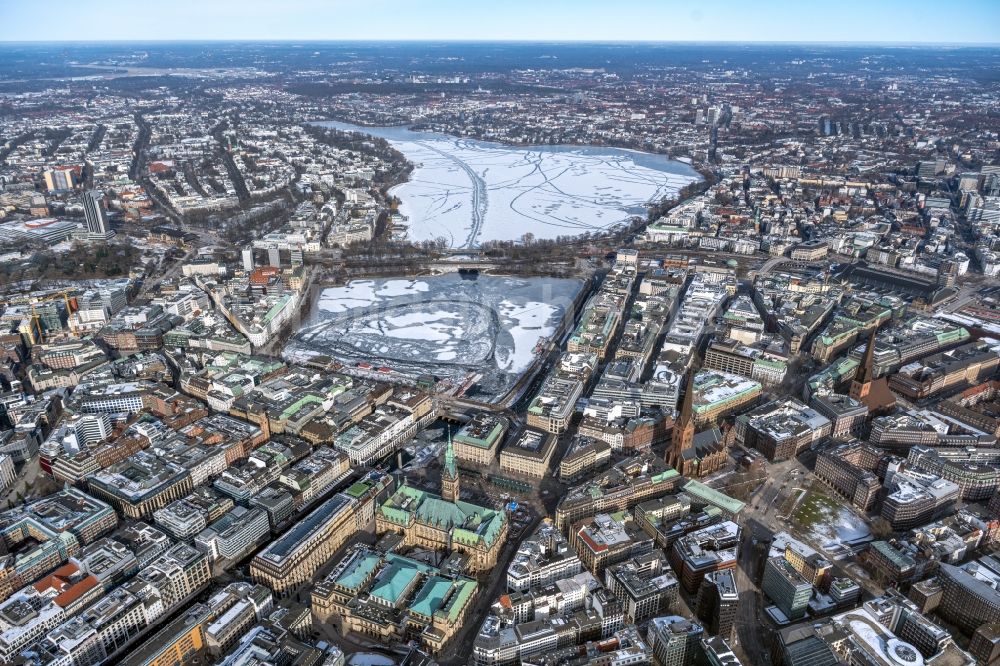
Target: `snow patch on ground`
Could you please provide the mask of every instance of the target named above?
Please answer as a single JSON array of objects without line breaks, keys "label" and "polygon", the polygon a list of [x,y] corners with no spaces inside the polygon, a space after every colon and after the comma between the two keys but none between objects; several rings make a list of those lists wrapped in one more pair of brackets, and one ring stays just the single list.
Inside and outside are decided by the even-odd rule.
[{"label": "snow patch on ground", "polygon": [[841,503],[838,499],[833,498],[813,490],[808,492],[805,498],[794,511],[794,519],[813,544],[827,552],[839,552],[845,547],[871,539],[872,535],[864,519],[855,513],[852,508]]},{"label": "snow patch on ground", "polygon": [[374,653],[354,653],[347,661],[348,666],[394,666],[396,661],[388,657]]}]

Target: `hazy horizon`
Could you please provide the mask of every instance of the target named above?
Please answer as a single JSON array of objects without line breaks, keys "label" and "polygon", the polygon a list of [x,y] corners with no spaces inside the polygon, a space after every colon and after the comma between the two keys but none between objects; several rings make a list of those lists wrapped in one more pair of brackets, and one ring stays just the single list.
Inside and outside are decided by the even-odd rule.
[{"label": "hazy horizon", "polygon": [[[236,41],[263,42],[369,41],[578,42],[875,44],[1000,46],[1000,4],[989,0],[955,0],[946,6],[950,21],[935,21],[943,5],[929,0],[870,2],[847,0],[837,5],[835,14],[827,6],[783,0],[751,5],[725,0],[705,6],[659,0],[624,0],[613,4],[595,0],[552,0],[546,3],[512,0],[502,5],[441,0],[419,3],[396,0],[288,0],[279,4],[258,0],[178,0],[169,4],[150,6],[122,0],[103,0],[87,3],[52,0],[45,4],[44,17],[33,4],[0,0],[0,43]],[[809,40],[810,34],[822,35],[822,40]]]},{"label": "hazy horizon", "polygon": [[764,40],[730,40],[726,39],[674,40],[635,39],[631,40],[603,39],[410,39],[406,38],[322,39],[268,38],[179,38],[151,39],[116,39],[86,40],[66,39],[0,40],[0,45],[63,44],[91,45],[114,44],[206,44],[216,43],[279,44],[384,44],[400,43],[423,44],[500,44],[579,45],[584,44],[619,45],[712,45],[797,46],[846,46],[903,47],[932,47],[945,49],[964,48],[1000,48],[1000,42],[951,42],[818,40],[814,41],[790,40],[786,41]]}]

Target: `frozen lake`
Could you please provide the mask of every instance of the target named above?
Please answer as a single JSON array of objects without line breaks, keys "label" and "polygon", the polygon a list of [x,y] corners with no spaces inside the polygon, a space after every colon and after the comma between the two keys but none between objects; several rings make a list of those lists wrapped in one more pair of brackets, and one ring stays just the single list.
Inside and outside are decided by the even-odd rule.
[{"label": "frozen lake", "polygon": [[520,240],[529,232],[537,239],[580,235],[586,232],[608,230],[636,215],[645,216],[645,205],[677,192],[682,187],[701,178],[691,166],[659,155],[614,148],[571,146],[516,147],[441,134],[413,131],[404,127],[363,127],[336,121],[326,121],[315,124],[384,138],[416,165],[409,181],[390,190],[402,201],[400,212],[408,218],[410,240],[417,241],[443,239],[452,248],[475,247],[489,240]]},{"label": "frozen lake", "polygon": [[457,385],[477,375],[475,394],[488,400],[502,395],[535,360],[538,345],[554,334],[582,283],[572,279],[481,276],[475,280],[464,280],[453,274],[405,279],[354,280],[343,286],[324,289],[319,295],[308,320],[285,348],[285,358],[294,363],[317,354],[329,356],[348,366],[382,368],[413,378],[428,373]]}]

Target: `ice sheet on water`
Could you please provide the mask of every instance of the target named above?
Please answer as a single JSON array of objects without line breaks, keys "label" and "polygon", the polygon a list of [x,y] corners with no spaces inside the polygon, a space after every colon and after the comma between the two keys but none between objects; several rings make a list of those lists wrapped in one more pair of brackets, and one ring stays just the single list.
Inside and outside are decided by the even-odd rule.
[{"label": "ice sheet on water", "polygon": [[626,221],[638,207],[676,193],[682,187],[701,178],[689,165],[647,153],[603,147],[513,147],[438,134],[410,131],[403,128],[362,128],[341,123],[323,123],[342,129],[352,129],[386,138],[416,166],[408,181],[391,190],[401,201],[400,212],[407,217],[410,237],[416,241],[444,239],[450,247],[473,247],[490,240],[520,240],[527,232],[539,239],[578,235],[591,231],[607,229]]},{"label": "ice sheet on water", "polygon": [[538,342],[552,336],[580,287],[578,280],[481,276],[475,281],[462,280],[457,274],[412,280],[363,280],[323,290],[310,314],[310,319],[286,347],[286,358],[303,358],[307,354],[324,354],[349,365],[367,363],[377,367],[386,366],[401,374],[415,376],[426,373],[458,382],[475,375],[482,377],[478,386],[482,395],[500,395],[535,360]]},{"label": "ice sheet on water", "polygon": [[380,297],[392,297],[415,293],[428,291],[429,285],[425,282],[421,280],[388,280],[378,288],[376,294]]},{"label": "ice sheet on water", "polygon": [[534,350],[539,340],[552,334],[555,330],[555,322],[552,321],[557,309],[546,303],[533,301],[520,305],[504,300],[498,309],[502,317],[517,323],[509,328],[514,343],[512,351],[499,366],[511,372],[521,372],[528,368],[534,359]]}]

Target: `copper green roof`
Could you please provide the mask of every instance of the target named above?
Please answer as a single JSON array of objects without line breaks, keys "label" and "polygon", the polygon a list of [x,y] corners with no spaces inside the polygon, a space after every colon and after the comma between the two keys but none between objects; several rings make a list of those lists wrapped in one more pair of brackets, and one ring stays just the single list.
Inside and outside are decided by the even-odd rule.
[{"label": "copper green roof", "polygon": [[883,541],[875,541],[871,543],[871,548],[875,549],[885,557],[895,566],[900,569],[906,569],[915,566],[915,560],[907,554],[899,550],[887,542]]},{"label": "copper green roof", "polygon": [[937,333],[935,337],[940,344],[946,344],[966,339],[970,337],[969,333],[965,328],[959,327],[958,329],[942,331]]},{"label": "copper green roof", "polygon": [[664,481],[672,479],[676,477],[680,476],[680,474],[676,469],[670,468],[659,473],[651,477],[652,483],[660,483]]},{"label": "copper green roof", "polygon": [[745,506],[745,503],[729,496],[703,483],[692,479],[687,482],[683,488],[685,493],[692,497],[714,506],[721,508],[722,510],[734,515],[740,513]]},{"label": "copper green roof", "polygon": [[261,323],[261,326],[265,326],[287,305],[291,298],[291,295],[286,294],[278,298],[272,307],[266,313]]},{"label": "copper green roof", "polygon": [[312,394],[307,394],[282,411],[279,417],[280,419],[285,420],[297,413],[306,405],[311,404],[321,403],[324,401],[319,397]]},{"label": "copper green roof", "polygon": [[380,572],[370,592],[371,596],[381,599],[391,606],[395,606],[401,599],[409,587],[420,573],[418,569],[403,562],[394,561]]},{"label": "copper green roof", "polygon": [[504,428],[504,423],[498,420],[494,426],[486,436],[482,438],[475,437],[470,435],[467,428],[463,428],[454,436],[454,440],[465,444],[475,446],[479,448],[489,448],[500,434]]},{"label": "copper green roof", "polygon": [[454,623],[458,618],[467,604],[475,593],[478,586],[476,582],[470,579],[462,578],[454,581],[454,592],[447,601],[443,608],[439,609],[436,614],[439,616],[443,614],[447,619],[449,623]]},{"label": "copper green roof", "polygon": [[450,502],[430,493],[405,485],[399,488],[379,509],[380,515],[386,520],[407,528],[414,521],[443,530],[452,530],[452,539],[471,546],[481,541],[489,547],[496,541],[506,521],[506,515],[502,512],[462,501]]},{"label": "copper green roof", "polygon": [[457,478],[458,474],[450,427],[448,430],[448,440],[445,455],[445,459],[444,472],[448,478],[453,479]]},{"label": "copper green roof", "polygon": [[775,369],[783,369],[787,367],[784,362],[767,359],[760,358],[755,360],[755,365],[759,365],[765,367]]},{"label": "copper green roof", "polygon": [[452,581],[440,576],[429,576],[418,592],[410,606],[410,611],[429,618],[441,607],[448,593],[452,587]]},{"label": "copper green roof", "polygon": [[688,234],[692,232],[691,228],[674,225],[660,224],[653,223],[653,224],[648,225],[648,228],[658,231],[668,232],[682,234]]},{"label": "copper green roof", "polygon": [[374,553],[369,551],[363,551],[358,553],[355,558],[344,571],[335,581],[336,584],[345,588],[352,590],[358,590],[361,586],[375,570],[381,562],[381,557]]}]

